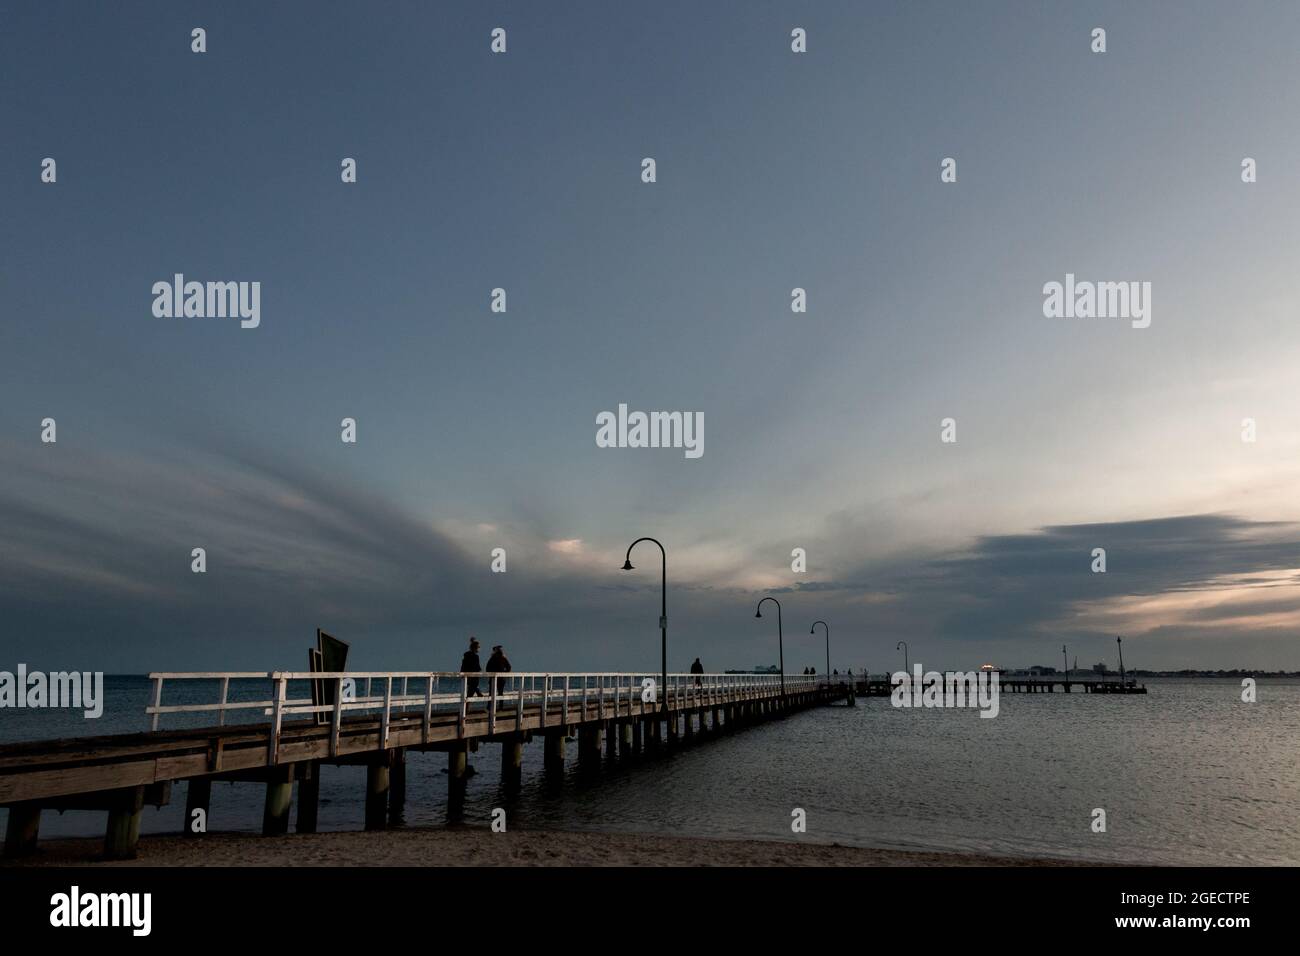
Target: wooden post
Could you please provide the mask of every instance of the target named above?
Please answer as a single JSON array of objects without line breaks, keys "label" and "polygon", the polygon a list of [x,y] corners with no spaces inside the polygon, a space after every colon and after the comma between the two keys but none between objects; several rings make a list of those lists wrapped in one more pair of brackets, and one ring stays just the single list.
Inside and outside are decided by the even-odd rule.
[{"label": "wooden post", "polygon": [[296,833],[315,833],[317,829],[321,766],[320,761],[310,761],[303,765],[299,773],[298,801]]},{"label": "wooden post", "polygon": [[639,719],[635,719],[630,722],[632,745],[632,754],[641,754],[643,747],[643,727],[644,721]]},{"label": "wooden post", "polygon": [[590,767],[599,765],[602,739],[602,730],[599,725],[592,724],[579,727],[579,756],[580,762]]},{"label": "wooden post", "polygon": [[386,827],[387,803],[390,780],[387,753],[385,752],[374,759],[367,767],[367,787],[365,809],[365,830],[381,830]]},{"label": "wooden post", "polygon": [[452,744],[448,752],[448,812],[450,817],[457,818],[463,812],[467,773],[467,745],[463,740]]},{"label": "wooden post", "polygon": [[612,720],[607,722],[604,731],[606,757],[611,760],[615,759],[617,755],[618,739],[618,727],[616,722]]},{"label": "wooden post", "polygon": [[502,781],[509,789],[521,785],[522,769],[523,738],[522,734],[511,734],[502,739],[501,761]]},{"label": "wooden post", "polygon": [[544,739],[544,768],[550,770],[562,770],[565,763],[565,737],[562,729],[554,729],[547,732]]},{"label": "wooden post", "polygon": [[4,857],[15,858],[27,855],[35,851],[38,836],[41,810],[39,804],[34,801],[9,805],[4,846]]},{"label": "wooden post", "polygon": [[406,791],[406,772],[405,749],[394,749],[390,765],[389,810],[389,824],[397,824],[401,822],[404,810]]},{"label": "wooden post", "polygon": [[633,732],[633,722],[629,720],[620,724],[620,756],[625,758],[629,757],[634,753]]},{"label": "wooden post", "polygon": [[288,832],[294,770],[294,764],[284,764],[269,769],[264,808],[263,835],[280,835]]},{"label": "wooden post", "polygon": [[[190,779],[187,783],[185,814],[182,826],[182,833],[186,836],[202,836],[207,829],[209,813],[212,782],[210,777],[199,777]],[[201,810],[204,823],[204,828],[201,832],[194,829],[195,818],[194,811]]]},{"label": "wooden post", "polygon": [[676,709],[668,712],[668,742],[670,746],[677,746],[679,739],[679,731],[680,717]]},{"label": "wooden post", "polygon": [[105,838],[104,857],[110,860],[135,859],[143,807],[144,787],[138,786],[119,791],[117,806],[109,811]]}]

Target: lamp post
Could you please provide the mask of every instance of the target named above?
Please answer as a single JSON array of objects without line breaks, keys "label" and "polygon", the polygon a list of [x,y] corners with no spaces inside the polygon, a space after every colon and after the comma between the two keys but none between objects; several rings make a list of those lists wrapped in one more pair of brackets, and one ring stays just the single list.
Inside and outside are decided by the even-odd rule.
[{"label": "lamp post", "polygon": [[1125,679],[1125,673],[1122,655],[1122,636],[1116,636],[1119,657],[1120,677],[1120,689],[1123,691]]},{"label": "lamp post", "polygon": [[1062,648],[1063,658],[1063,664],[1065,668],[1065,677],[1064,690],[1068,693],[1070,689],[1069,682],[1069,669],[1066,645],[1063,644]]},{"label": "lamp post", "polygon": [[781,610],[780,601],[770,596],[760,599],[756,608],[756,618],[761,618],[761,605],[766,601],[771,601],[776,604],[778,611],[778,630],[779,652],[779,661],[781,680],[780,682],[782,698],[785,698],[784,670],[783,657],[783,640]]},{"label": "lamp post", "polygon": [[904,672],[910,674],[908,656],[908,646],[906,641],[900,640],[896,646],[896,650],[901,649],[903,650],[905,657],[905,665]]},{"label": "lamp post", "polygon": [[657,540],[651,537],[641,537],[629,545],[622,570],[629,571],[635,569],[630,560],[630,555],[633,548],[642,541],[651,541],[661,549],[662,563],[661,615],[659,621],[661,632],[661,668],[660,707],[661,711],[667,711],[667,705],[666,630],[666,552],[662,544]]},{"label": "lamp post", "polygon": [[815,628],[817,624],[821,624],[825,630],[826,644],[826,672],[829,686],[829,680],[831,671],[830,668],[829,645],[829,629],[827,624],[824,620],[819,620],[814,623],[810,629],[810,634],[815,634]]}]

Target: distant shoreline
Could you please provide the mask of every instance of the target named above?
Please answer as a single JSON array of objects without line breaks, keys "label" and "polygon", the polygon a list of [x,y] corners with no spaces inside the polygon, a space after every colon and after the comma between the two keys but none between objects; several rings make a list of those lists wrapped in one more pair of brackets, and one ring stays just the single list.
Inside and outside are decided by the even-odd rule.
[{"label": "distant shoreline", "polygon": [[760,840],[722,840],[641,834],[531,830],[497,834],[483,828],[412,828],[372,832],[356,831],[289,835],[269,838],[254,834],[216,833],[196,838],[173,835],[141,836],[136,860],[111,862],[97,859],[102,841],[92,838],[53,839],[42,843],[36,856],[2,863],[7,866],[128,866],[161,867],[218,866],[260,867],[369,866],[395,867],[446,866],[789,866],[1046,867],[1107,865],[1089,861],[994,856],[975,854],[875,849],[839,845]]}]

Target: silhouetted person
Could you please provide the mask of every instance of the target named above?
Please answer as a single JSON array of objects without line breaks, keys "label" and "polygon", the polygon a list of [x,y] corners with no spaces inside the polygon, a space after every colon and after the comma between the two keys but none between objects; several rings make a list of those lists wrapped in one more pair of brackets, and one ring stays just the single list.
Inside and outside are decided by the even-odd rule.
[{"label": "silhouetted person", "polygon": [[[495,645],[485,668],[486,672],[508,672],[512,670],[511,664],[505,655],[501,645]],[[496,692],[499,697],[504,689],[504,678],[497,677],[496,682]]]},{"label": "silhouetted person", "polygon": [[696,675],[694,679],[695,686],[701,686],[701,677],[697,675],[703,675],[704,671],[702,664],[698,656],[694,661],[690,668],[690,673]]},{"label": "silhouetted person", "polygon": [[462,673],[470,673],[474,675],[466,678],[467,692],[468,697],[483,696],[479,686],[480,678],[476,675],[483,670],[478,653],[480,644],[476,638],[471,636],[468,649],[463,655],[460,668]]}]

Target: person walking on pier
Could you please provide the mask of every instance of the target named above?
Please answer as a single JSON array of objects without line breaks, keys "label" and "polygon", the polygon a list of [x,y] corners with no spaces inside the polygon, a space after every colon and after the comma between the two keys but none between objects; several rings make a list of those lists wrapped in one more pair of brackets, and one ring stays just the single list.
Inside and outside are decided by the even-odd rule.
[{"label": "person walking on pier", "polygon": [[[504,654],[502,645],[495,645],[485,668],[486,672],[508,672],[512,670],[511,664]],[[498,677],[496,681],[496,688],[498,696],[503,692],[505,679]]]},{"label": "person walking on pier", "polygon": [[704,672],[702,664],[698,656],[694,661],[690,668],[690,673],[694,675],[694,683],[696,687],[701,686],[702,681],[701,676]]},{"label": "person walking on pier", "polygon": [[480,678],[476,675],[483,670],[478,653],[480,644],[476,638],[471,636],[468,649],[463,655],[460,669],[462,673],[469,673],[475,675],[466,678],[467,686],[467,697],[473,697],[483,696],[479,684]]}]

